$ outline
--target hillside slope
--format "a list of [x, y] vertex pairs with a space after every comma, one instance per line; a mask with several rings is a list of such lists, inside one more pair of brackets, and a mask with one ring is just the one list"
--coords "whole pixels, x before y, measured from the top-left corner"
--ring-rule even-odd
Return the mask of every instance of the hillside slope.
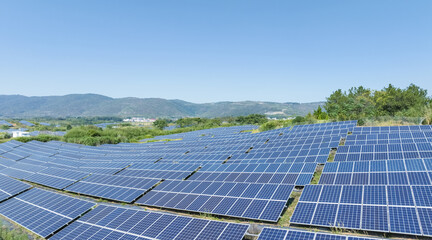
[[222, 102], [198, 104], [188, 102], [180, 100], [171, 100], [156, 98], [112, 98], [95, 94], [73, 94], [62, 96], [27, 97], [20, 95], [0, 95], [0, 117], [9, 118], [48, 117], [63, 117], [72, 116], [76, 117], [95, 116], [117, 116], [122, 117], [137, 116], [153, 118], [160, 117], [209, 117], [232, 116], [246, 115], [254, 113], [283, 116], [304, 115], [316, 109], [318, 105], [322, 105], [324, 102], [306, 103], [285, 103], [246, 101], [238, 102]]

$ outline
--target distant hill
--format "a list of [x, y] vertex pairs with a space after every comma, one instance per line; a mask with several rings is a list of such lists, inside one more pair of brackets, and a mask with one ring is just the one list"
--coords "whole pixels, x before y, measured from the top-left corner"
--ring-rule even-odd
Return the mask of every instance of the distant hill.
[[94, 94], [70, 94], [72, 95], [58, 96], [28, 97], [20, 95], [0, 95], [0, 117], [7, 118], [53, 117], [80, 117], [93, 116], [146, 117], [150, 118], [165, 117], [175, 118], [184, 117], [210, 117], [233, 116], [247, 115], [253, 113], [266, 114], [270, 116], [287, 116], [304, 115], [311, 112], [324, 102], [304, 103], [287, 103], [265, 102], [250, 101], [232, 102], [222, 102], [198, 104], [188, 102], [180, 100], [171, 100], [156, 98], [112, 98], [105, 96]]

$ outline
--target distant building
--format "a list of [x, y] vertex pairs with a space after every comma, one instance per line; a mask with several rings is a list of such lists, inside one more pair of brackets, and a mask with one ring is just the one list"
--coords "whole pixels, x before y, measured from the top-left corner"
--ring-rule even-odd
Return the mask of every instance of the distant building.
[[29, 137], [30, 135], [30, 133], [29, 132], [21, 131], [12, 131], [12, 136], [13, 138], [20, 137]]
[[137, 117], [133, 117], [128, 119], [123, 119], [123, 122], [130, 122], [145, 123], [152, 123], [157, 120], [156, 119], [148, 118], [141, 118]]

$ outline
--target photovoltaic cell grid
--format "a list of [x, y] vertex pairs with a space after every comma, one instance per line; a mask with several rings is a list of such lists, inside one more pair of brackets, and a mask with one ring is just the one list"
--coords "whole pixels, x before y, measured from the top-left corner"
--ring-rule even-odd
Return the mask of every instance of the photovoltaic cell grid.
[[432, 232], [432, 186], [364, 186], [332, 185], [308, 185], [304, 189], [297, 206], [291, 219], [291, 223], [320, 226], [345, 228], [350, 229], [366, 230], [382, 232], [388, 232], [415, 235], [431, 236]]
[[417, 132], [398, 132], [392, 133], [358, 134], [348, 135], [345, 142], [345, 145], [364, 145], [391, 144], [414, 143], [421, 143], [432, 142], [432, 131], [424, 132], [421, 131]]
[[296, 163], [292, 164], [288, 163], [276, 164], [260, 163], [262, 164], [209, 164], [205, 165], [197, 172], [192, 175], [188, 180], [233, 182], [252, 183], [264, 183], [287, 184], [293, 184], [302, 186], [310, 183], [317, 165], [316, 163]]
[[250, 225], [206, 220], [168, 214], [124, 208], [102, 205], [100, 205], [85, 215], [56, 234], [51, 239], [153, 239], [159, 239], [163, 240], [182, 239], [186, 240], [195, 239], [211, 240], [214, 239], [225, 239], [242, 240]]
[[256, 184], [223, 182], [180, 181], [179, 181], [165, 181], [136, 201], [136, 203], [142, 205], [161, 207], [195, 212], [208, 213], [220, 215], [274, 222], [277, 222], [285, 206], [295, 185], [269, 184]]
[[159, 178], [157, 179], [183, 179], [187, 177], [201, 166], [198, 164], [150, 164], [134, 164], [130, 167], [116, 174], [118, 175], [134, 177]]
[[352, 236], [347, 236], [334, 234], [330, 234], [317, 232], [310, 232], [306, 231], [289, 229], [273, 228], [265, 227], [259, 235], [258, 240], [300, 240], [298, 239], [305, 240], [378, 240], [375, 238], [371, 238]]
[[130, 203], [135, 200], [142, 195], [160, 181], [160, 179], [144, 178], [139, 178], [111, 175], [104, 175], [94, 174], [70, 186], [65, 189], [67, 191], [98, 197]]
[[428, 131], [432, 131], [432, 126], [430, 125], [416, 125], [412, 126], [391, 126], [371, 127], [356, 127], [352, 130], [353, 134], [361, 134], [388, 133], [409, 132]]
[[1, 175], [0, 176], [0, 202], [1, 202], [11, 197], [31, 188], [31, 185], [27, 184], [11, 178]]
[[8, 165], [10, 166], [5, 166], [4, 168], [0, 170], [0, 174], [1, 174], [19, 179], [23, 179], [28, 176], [33, 174], [36, 172], [41, 171], [46, 168], [41, 166], [17, 162], [13, 162], [13, 164]]
[[373, 185], [432, 185], [431, 179], [432, 177], [432, 159], [410, 159], [406, 160], [369, 161], [345, 162], [330, 162], [325, 164], [319, 183], [324, 184]]
[[432, 158], [432, 143], [426, 142], [428, 143], [412, 143], [394, 144], [364, 145], [360, 145], [342, 146], [338, 147], [337, 152], [335, 156], [334, 161], [358, 161], [381, 160], [400, 160], [409, 159], [428, 158]]
[[0, 214], [42, 237], [46, 238], [84, 213], [96, 205], [90, 202], [81, 200], [36, 188], [33, 188], [15, 197], [1, 203], [0, 204]]
[[61, 190], [71, 185], [89, 175], [89, 173], [67, 169], [50, 167], [43, 170], [37, 173], [24, 177], [25, 180], [47, 186], [57, 189]]
[[316, 148], [318, 149], [313, 149], [274, 151], [270, 150], [266, 151], [256, 152], [252, 151], [249, 153], [233, 154], [229, 160], [229, 162], [242, 163], [301, 163], [305, 162], [318, 163], [323, 163], [327, 161], [330, 152], [330, 148]]

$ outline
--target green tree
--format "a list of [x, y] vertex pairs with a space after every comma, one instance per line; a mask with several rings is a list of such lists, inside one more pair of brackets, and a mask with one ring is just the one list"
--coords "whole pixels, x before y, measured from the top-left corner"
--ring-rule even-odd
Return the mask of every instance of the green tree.
[[165, 129], [164, 128], [168, 126], [168, 124], [167, 120], [163, 119], [157, 119], [157, 120], [153, 122], [153, 126], [161, 130]]
[[324, 120], [328, 119], [328, 114], [326, 112], [322, 111], [322, 110], [321, 106], [318, 106], [317, 110], [314, 110], [313, 115], [316, 119], [320, 120]]
[[266, 116], [261, 114], [251, 114], [247, 116], [241, 116], [237, 117], [236, 121], [241, 124], [251, 124], [260, 125], [266, 123], [268, 120]]
[[349, 89], [348, 92], [344, 92], [340, 89], [334, 92], [328, 97], [324, 107], [331, 119], [342, 120], [359, 119], [383, 116], [406, 116], [415, 117], [424, 116], [425, 108], [432, 101], [427, 95], [427, 90], [421, 88], [413, 84], [405, 89], [401, 89], [389, 84], [388, 86], [378, 91], [373, 91], [362, 86]]

